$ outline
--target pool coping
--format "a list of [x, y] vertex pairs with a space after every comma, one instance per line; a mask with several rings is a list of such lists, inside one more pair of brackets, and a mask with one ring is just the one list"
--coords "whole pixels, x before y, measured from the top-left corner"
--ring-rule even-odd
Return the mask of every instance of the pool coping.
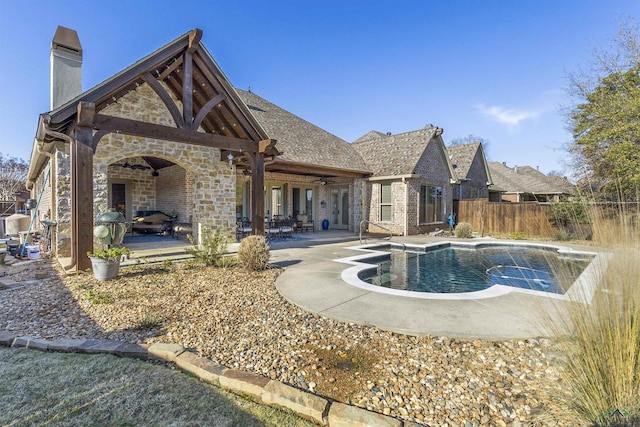
[[[413, 298], [450, 300], [494, 298], [513, 292], [562, 300], [590, 303], [596, 290], [594, 284], [601, 279], [600, 274], [606, 265], [607, 259], [606, 254], [577, 250], [564, 246], [545, 243], [519, 242], [494, 241], [455, 241], [435, 242], [423, 244], [407, 244], [392, 242], [361, 245], [349, 248], [367, 253], [333, 260], [334, 261], [354, 266], [344, 270], [341, 275], [342, 279], [349, 285], [375, 292]], [[392, 246], [407, 249], [424, 250], [428, 248], [447, 247], [469, 247], [474, 249], [490, 246], [520, 247], [544, 249], [553, 248], [558, 255], [577, 256], [592, 256], [593, 259], [564, 294], [559, 294], [498, 284], [494, 284], [483, 290], [460, 293], [440, 293], [418, 292], [381, 287], [367, 283], [360, 279], [359, 274], [373, 265], [366, 260], [389, 253], [375, 249]]]
[[[277, 290], [288, 301], [311, 313], [344, 322], [374, 326], [380, 329], [410, 335], [446, 336], [451, 338], [501, 340], [534, 338], [551, 335], [547, 323], [552, 319], [558, 319], [562, 317], [567, 305], [584, 298], [583, 292], [577, 292], [568, 299], [559, 299], [519, 292], [510, 292], [483, 299], [428, 299], [381, 293], [350, 285], [341, 278], [346, 264], [335, 260], [352, 258], [354, 249], [361, 245], [357, 238], [336, 243], [272, 249], [272, 262], [285, 268], [276, 283]], [[394, 243], [446, 242], [452, 240], [409, 236], [401, 238], [394, 237]], [[595, 285], [581, 284], [581, 289], [592, 295]], [[501, 242], [497, 239], [477, 238], [478, 242]], [[524, 241], [518, 244], [538, 244], [539, 242]], [[543, 246], [557, 246], [550, 243]], [[567, 246], [568, 250], [575, 251]]]

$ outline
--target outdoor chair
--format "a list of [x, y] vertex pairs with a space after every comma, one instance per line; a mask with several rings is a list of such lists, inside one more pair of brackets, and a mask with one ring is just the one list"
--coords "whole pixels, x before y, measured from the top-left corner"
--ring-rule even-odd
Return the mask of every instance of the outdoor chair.
[[192, 216], [189, 216], [189, 222], [187, 223], [177, 223], [173, 226], [172, 233], [172, 237], [176, 238], [177, 240], [181, 236], [193, 235], [192, 220]]
[[308, 215], [304, 215], [300, 214], [296, 216], [296, 228], [301, 230], [302, 231], [310, 230], [315, 231], [314, 222], [313, 220], [308, 218]]
[[292, 238], [294, 233], [296, 224], [295, 220], [291, 219], [284, 219], [280, 221], [279, 220], [278, 224], [280, 232], [280, 236], [283, 238]]
[[251, 223], [248, 218], [238, 218], [236, 224], [236, 238], [238, 242], [252, 233], [252, 228]]
[[265, 219], [265, 237], [269, 240], [276, 238], [280, 236], [280, 228], [276, 221], [272, 220]]

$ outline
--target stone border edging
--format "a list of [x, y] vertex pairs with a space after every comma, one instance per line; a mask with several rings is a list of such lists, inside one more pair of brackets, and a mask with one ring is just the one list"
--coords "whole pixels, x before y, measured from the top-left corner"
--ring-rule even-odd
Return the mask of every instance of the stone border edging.
[[287, 408], [301, 417], [323, 426], [332, 427], [374, 426], [391, 427], [406, 427], [419, 426], [415, 423], [401, 420], [361, 408], [329, 400], [314, 394], [293, 387], [276, 380], [272, 380], [249, 372], [227, 368], [212, 361], [185, 350], [182, 345], [176, 344], [156, 343], [149, 346], [116, 341], [88, 339], [64, 339], [52, 341], [29, 336], [18, 336], [0, 330], [0, 345], [8, 347], [21, 347], [45, 351], [93, 354], [110, 354], [118, 356], [145, 360], [153, 358], [173, 363], [182, 370], [190, 373], [202, 380], [238, 394], [251, 396], [258, 403]]

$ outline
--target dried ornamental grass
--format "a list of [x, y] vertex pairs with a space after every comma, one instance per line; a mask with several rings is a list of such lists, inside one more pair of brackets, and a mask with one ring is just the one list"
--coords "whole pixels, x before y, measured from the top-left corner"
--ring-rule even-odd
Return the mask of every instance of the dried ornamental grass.
[[590, 210], [590, 216], [596, 242], [608, 250], [610, 257], [602, 275], [603, 279], [599, 284], [591, 304], [575, 304], [570, 306], [564, 324], [554, 327], [557, 332], [561, 327], [571, 329], [571, 335], [559, 345], [565, 357], [563, 381], [570, 392], [561, 400], [564, 405], [583, 425], [638, 425], [640, 421], [640, 234], [637, 221], [638, 213], [622, 210], [614, 213], [595, 208]]
[[260, 271], [267, 268], [270, 257], [270, 248], [264, 236], [252, 235], [244, 238], [239, 245], [238, 254], [238, 263], [247, 270], [254, 271]]

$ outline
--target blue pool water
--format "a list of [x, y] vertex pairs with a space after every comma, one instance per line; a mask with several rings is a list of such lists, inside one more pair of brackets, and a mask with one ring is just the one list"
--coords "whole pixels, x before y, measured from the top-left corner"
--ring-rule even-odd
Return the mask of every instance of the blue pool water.
[[450, 246], [448, 247], [427, 248], [423, 251], [389, 250], [389, 255], [382, 255], [366, 262], [376, 264], [376, 268], [367, 269], [359, 273], [360, 280], [371, 284], [393, 289], [435, 293], [463, 293], [483, 290], [497, 284], [560, 294], [564, 294], [592, 259], [560, 257], [555, 250], [528, 247], [505, 246], [481, 247], [473, 249]]

